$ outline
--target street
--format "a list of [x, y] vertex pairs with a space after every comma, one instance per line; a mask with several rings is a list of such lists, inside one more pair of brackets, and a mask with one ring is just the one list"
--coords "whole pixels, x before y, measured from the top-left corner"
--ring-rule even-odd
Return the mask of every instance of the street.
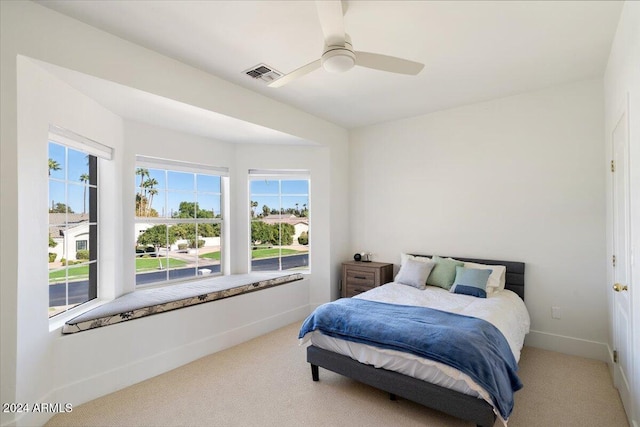
[[[50, 285], [49, 288], [50, 307], [54, 307], [80, 303], [87, 301], [88, 289], [88, 280], [81, 280], [79, 281], [69, 282], [69, 300], [67, 304], [65, 293], [65, 283]], [[308, 266], [308, 253], [293, 255], [282, 257], [282, 271]], [[136, 274], [136, 286], [142, 285], [164, 280], [166, 277], [166, 270]], [[264, 258], [252, 261], [252, 271], [277, 271], [278, 267], [278, 258]], [[170, 280], [191, 277], [196, 275], [196, 268], [190, 267], [188, 268], [174, 269], [169, 271]], [[220, 272], [220, 264], [204, 267], [210, 270], [212, 274], [216, 274]]]

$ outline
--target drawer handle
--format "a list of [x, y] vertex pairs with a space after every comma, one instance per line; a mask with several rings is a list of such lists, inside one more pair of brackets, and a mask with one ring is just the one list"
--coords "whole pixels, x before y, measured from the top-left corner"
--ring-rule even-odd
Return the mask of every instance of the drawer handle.
[[354, 278], [359, 279], [361, 279], [366, 280], [367, 278], [363, 276], [354, 276]]

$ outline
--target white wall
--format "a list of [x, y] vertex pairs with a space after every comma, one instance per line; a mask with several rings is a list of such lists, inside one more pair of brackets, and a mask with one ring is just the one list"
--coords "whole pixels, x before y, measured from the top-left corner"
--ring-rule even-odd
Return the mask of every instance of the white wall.
[[[605, 202], [603, 148], [603, 97], [601, 80], [592, 80], [358, 129], [351, 133], [351, 250], [372, 252], [375, 260], [399, 263], [401, 251], [526, 262], [526, 303], [532, 318], [532, 332], [528, 337], [528, 344], [599, 358], [605, 358], [607, 341], [605, 295], [602, 285], [605, 279]], [[551, 319], [551, 306], [561, 307], [562, 320]]]
[[[347, 216], [347, 131], [334, 125], [87, 26], [31, 2], [0, 2], [1, 84], [1, 241], [16, 243], [0, 245], [1, 297], [1, 401], [6, 402], [69, 402], [78, 404], [173, 368], [204, 355], [238, 343], [304, 317], [311, 306], [324, 302], [337, 292], [339, 263], [345, 256], [348, 225]], [[297, 167], [301, 164], [312, 170], [314, 188], [318, 189], [322, 203], [312, 215], [319, 237], [313, 258], [320, 274], [298, 282], [209, 304], [64, 337], [55, 328], [51, 332], [47, 315], [48, 299], [46, 262], [39, 269], [33, 260], [46, 259], [47, 246], [36, 244], [47, 233], [45, 168], [48, 123], [55, 123], [115, 148], [115, 160], [101, 168], [102, 199], [112, 201], [100, 208], [101, 221], [116, 232], [102, 239], [101, 256], [106, 265], [100, 278], [114, 285], [106, 287], [108, 298], [132, 289], [134, 259], [121, 256], [129, 251], [133, 232], [134, 154], [218, 163], [224, 160], [233, 171], [236, 162], [244, 167]], [[19, 54], [265, 126], [319, 143], [321, 147], [272, 146], [252, 153], [235, 146], [125, 121], [61, 81], [27, 58], [18, 59]], [[1, 413], [1, 425], [38, 425], [47, 420], [48, 414], [20, 415]], [[241, 200], [230, 201], [241, 216]], [[239, 242], [233, 244], [232, 253], [241, 253]], [[287, 154], [292, 152], [294, 164], [288, 164]]]
[[[631, 298], [633, 309], [633, 353], [629, 356], [633, 362], [632, 385], [632, 414], [628, 414], [635, 426], [640, 425], [640, 337], [640, 269], [640, 98], [640, 2], [628, 2], [624, 4], [616, 34], [612, 47], [604, 79], [605, 109], [605, 159], [610, 159], [612, 155], [612, 132], [626, 103], [629, 120], [630, 157], [629, 162], [630, 177], [631, 241], [632, 250], [631, 269]], [[611, 174], [607, 172], [607, 254], [612, 255], [613, 234], [611, 229], [612, 181]], [[613, 282], [613, 271], [608, 263], [607, 279], [603, 285], [607, 294], [610, 328], [613, 323], [612, 298], [611, 286]], [[613, 349], [613, 336], [610, 334], [607, 344]], [[609, 357], [608, 361], [612, 366], [613, 362]]]

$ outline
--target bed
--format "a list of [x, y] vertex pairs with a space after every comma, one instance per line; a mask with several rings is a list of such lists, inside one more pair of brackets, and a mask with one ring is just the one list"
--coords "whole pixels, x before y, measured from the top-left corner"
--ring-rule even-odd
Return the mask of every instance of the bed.
[[[300, 337], [312, 342], [307, 348], [307, 361], [311, 364], [312, 380], [319, 381], [319, 367], [329, 370], [388, 392], [391, 398], [401, 397], [485, 427], [493, 426], [497, 418], [505, 421], [509, 414], [499, 410], [495, 397], [484, 388], [484, 382], [478, 381], [435, 357], [410, 354], [392, 347], [378, 348], [363, 342], [349, 341], [318, 330], [304, 332], [301, 328]], [[330, 304], [333, 309], [353, 309], [349, 308], [334, 307], [342, 302], [362, 306], [369, 311], [369, 304], [386, 303], [377, 305], [392, 309], [423, 304], [427, 307], [433, 303], [437, 312], [450, 310], [465, 317], [476, 317], [469, 310], [479, 308], [479, 322], [492, 324], [504, 337], [516, 365], [512, 370], [517, 370], [517, 362], [524, 339], [529, 327], [529, 317], [524, 306], [524, 263], [518, 262], [454, 257], [457, 261], [464, 262], [464, 266], [474, 269], [490, 266], [503, 266], [503, 284], [505, 290], [491, 292], [486, 299], [468, 295], [456, 295], [446, 290], [430, 286], [420, 289], [393, 282], [354, 297], [352, 303], [343, 299]], [[426, 260], [429, 255], [405, 255], [412, 259]], [[425, 300], [408, 304], [413, 298]], [[499, 314], [492, 312], [499, 304], [500, 308]], [[403, 266], [395, 281], [403, 271], [405, 258], [403, 254]], [[417, 307], [408, 307], [407, 310], [422, 310]], [[514, 306], [504, 312], [503, 306]], [[341, 318], [352, 318], [350, 314]], [[502, 267], [494, 267], [492, 272]], [[438, 259], [450, 259], [446, 256]], [[313, 313], [303, 326], [307, 324]]]

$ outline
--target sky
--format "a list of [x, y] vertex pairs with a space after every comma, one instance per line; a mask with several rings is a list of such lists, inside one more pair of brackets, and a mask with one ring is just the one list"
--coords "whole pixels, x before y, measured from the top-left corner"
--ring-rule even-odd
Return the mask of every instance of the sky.
[[250, 180], [250, 201], [258, 202], [258, 206], [254, 209], [256, 214], [262, 213], [264, 205], [275, 210], [293, 208], [304, 209], [304, 205], [310, 209], [309, 200], [309, 180]]
[[[153, 188], [158, 191], [151, 200], [151, 207], [156, 210], [161, 217], [170, 217], [179, 210], [179, 205], [181, 201], [197, 202], [200, 209], [212, 211], [218, 216], [221, 212], [221, 180], [220, 176], [156, 169], [147, 169], [149, 174], [144, 180], [155, 179], [156, 183]], [[86, 199], [86, 208], [83, 200], [88, 196], [87, 185], [79, 179], [84, 174], [90, 174], [85, 153], [49, 141], [49, 158], [58, 163], [60, 170], [50, 170], [49, 181], [49, 208], [58, 203], [65, 203], [77, 214], [88, 210], [88, 199]], [[255, 210], [258, 215], [265, 204], [271, 209], [294, 208], [303, 209], [305, 204], [309, 209], [309, 180], [283, 180], [262, 179], [250, 181], [250, 200], [259, 202]], [[135, 174], [135, 193], [140, 191], [140, 176]]]

